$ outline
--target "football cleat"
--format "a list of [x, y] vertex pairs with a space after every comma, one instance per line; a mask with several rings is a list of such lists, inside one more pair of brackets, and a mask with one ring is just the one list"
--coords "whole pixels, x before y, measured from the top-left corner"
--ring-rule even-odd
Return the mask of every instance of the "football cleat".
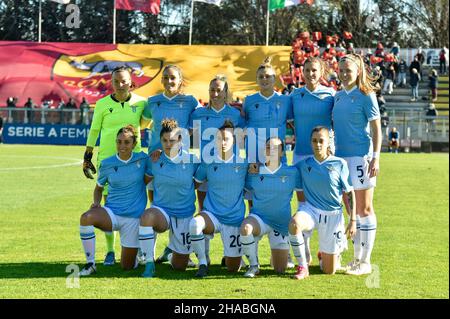
[[244, 277], [249, 278], [253, 278], [257, 275], [259, 274], [259, 268], [256, 264], [256, 266], [250, 266], [248, 270], [245, 272]]
[[150, 261], [145, 264], [145, 269], [143, 273], [142, 272], [142, 277], [147, 278], [151, 278], [155, 276], [155, 263]]
[[115, 253], [113, 252], [108, 252], [105, 257], [103, 264], [105, 266], [110, 266], [115, 264]]
[[208, 272], [208, 268], [207, 265], [201, 264], [199, 267], [199, 268], [196, 274], [195, 273], [195, 277], [200, 278], [206, 277]]
[[158, 263], [168, 262], [171, 259], [168, 259], [172, 256], [168, 256], [172, 253], [172, 251], [169, 247], [165, 247], [165, 248], [162, 254], [157, 258], [155, 262]]
[[361, 262], [357, 259], [354, 259], [346, 265], [346, 270], [352, 269], [353, 268], [358, 264]]
[[304, 279], [309, 276], [309, 272], [308, 267], [306, 267], [299, 265], [297, 268], [296, 274], [292, 277], [295, 279], [300, 280]]
[[88, 276], [96, 273], [96, 267], [94, 263], [87, 263], [82, 269], [79, 274], [81, 276]]
[[356, 275], [356, 276], [369, 274], [373, 271], [372, 270], [371, 264], [363, 262], [360, 262], [350, 269], [349, 268], [346, 272], [346, 274], [351, 275]]

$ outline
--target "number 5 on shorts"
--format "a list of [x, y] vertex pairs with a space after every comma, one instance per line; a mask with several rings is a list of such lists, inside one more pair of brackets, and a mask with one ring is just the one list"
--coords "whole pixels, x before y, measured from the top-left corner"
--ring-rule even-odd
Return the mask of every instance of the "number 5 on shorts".
[[364, 172], [363, 167], [364, 166], [360, 165], [356, 167], [357, 169], [358, 174], [358, 178], [360, 178], [364, 176]]

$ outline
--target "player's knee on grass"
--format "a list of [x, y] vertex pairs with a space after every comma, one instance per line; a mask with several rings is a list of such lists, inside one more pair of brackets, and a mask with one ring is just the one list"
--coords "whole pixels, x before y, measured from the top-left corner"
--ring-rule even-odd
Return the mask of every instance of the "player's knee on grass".
[[120, 265], [121, 263], [121, 267], [124, 271], [128, 271], [134, 269], [138, 248], [130, 248], [124, 247], [122, 246], [121, 260]]
[[189, 259], [189, 255], [181, 254], [179, 254], [175, 252], [173, 252], [171, 260], [171, 266], [172, 266], [174, 270], [181, 271], [185, 271], [187, 267]]
[[238, 272], [240, 269], [241, 261], [241, 257], [225, 257], [225, 263], [228, 272]]
[[326, 274], [330, 275], [334, 275], [336, 271], [337, 257], [336, 255], [322, 253], [321, 257], [322, 259], [322, 266], [321, 268], [323, 273]]

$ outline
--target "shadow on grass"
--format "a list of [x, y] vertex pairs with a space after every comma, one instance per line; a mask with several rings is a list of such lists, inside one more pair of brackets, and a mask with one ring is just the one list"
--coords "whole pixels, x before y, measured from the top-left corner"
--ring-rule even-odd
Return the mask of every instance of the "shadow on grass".
[[[30, 263], [0, 263], [0, 278], [5, 279], [21, 279], [44, 278], [65, 278], [74, 273], [75, 265], [81, 267], [84, 265], [68, 262], [34, 262]], [[139, 278], [145, 267], [140, 265], [137, 269], [127, 271], [122, 270], [119, 264], [111, 266], [103, 266], [101, 263], [97, 265], [97, 273], [89, 276], [93, 278]], [[187, 280], [194, 279], [197, 269], [188, 267], [186, 271], [175, 271], [168, 263], [156, 264], [156, 278], [163, 280]], [[241, 279], [246, 269], [242, 269], [237, 273], [228, 272], [226, 268], [219, 265], [209, 265], [208, 276], [202, 280], [215, 279]], [[296, 270], [289, 269], [283, 274], [278, 274], [268, 265], [262, 265], [260, 273], [258, 277], [265, 278], [271, 278], [276, 277], [287, 278], [292, 276]], [[318, 266], [311, 266], [309, 269], [312, 275], [322, 274]]]

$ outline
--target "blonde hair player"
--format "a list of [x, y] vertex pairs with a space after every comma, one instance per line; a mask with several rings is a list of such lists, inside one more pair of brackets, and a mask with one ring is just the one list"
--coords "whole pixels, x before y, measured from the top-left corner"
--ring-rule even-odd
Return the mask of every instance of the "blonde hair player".
[[354, 54], [350, 54], [343, 57], [339, 63], [339, 77], [344, 88], [336, 94], [333, 112], [333, 121], [335, 137], [336, 156], [343, 158], [347, 161], [353, 186], [355, 190], [355, 198], [357, 218], [357, 231], [353, 239], [354, 245], [354, 260], [348, 264], [347, 274], [354, 275], [362, 275], [371, 273], [371, 255], [374, 245], [377, 226], [377, 221], [373, 205], [374, 188], [376, 184], [376, 178], [379, 173], [380, 166], [379, 161], [382, 139], [379, 109], [375, 92], [374, 84], [376, 80], [367, 69], [361, 56]]
[[[334, 97], [336, 93], [333, 88], [322, 85], [321, 81], [327, 80], [330, 73], [330, 69], [325, 61], [318, 57], [310, 57], [305, 61], [303, 73], [305, 81], [305, 86], [294, 90], [290, 96], [292, 100], [293, 108], [293, 115], [295, 131], [295, 146], [293, 158], [293, 165], [303, 159], [313, 156], [313, 151], [310, 139], [311, 132], [314, 127], [321, 126], [327, 127], [332, 134], [332, 111], [334, 103]], [[304, 232], [306, 257], [310, 265], [312, 261], [312, 257], [310, 251], [310, 241], [311, 233]], [[299, 206], [303, 205], [305, 201], [303, 190], [297, 190], [297, 197]], [[333, 149], [333, 142], [331, 138], [330, 143]]]

